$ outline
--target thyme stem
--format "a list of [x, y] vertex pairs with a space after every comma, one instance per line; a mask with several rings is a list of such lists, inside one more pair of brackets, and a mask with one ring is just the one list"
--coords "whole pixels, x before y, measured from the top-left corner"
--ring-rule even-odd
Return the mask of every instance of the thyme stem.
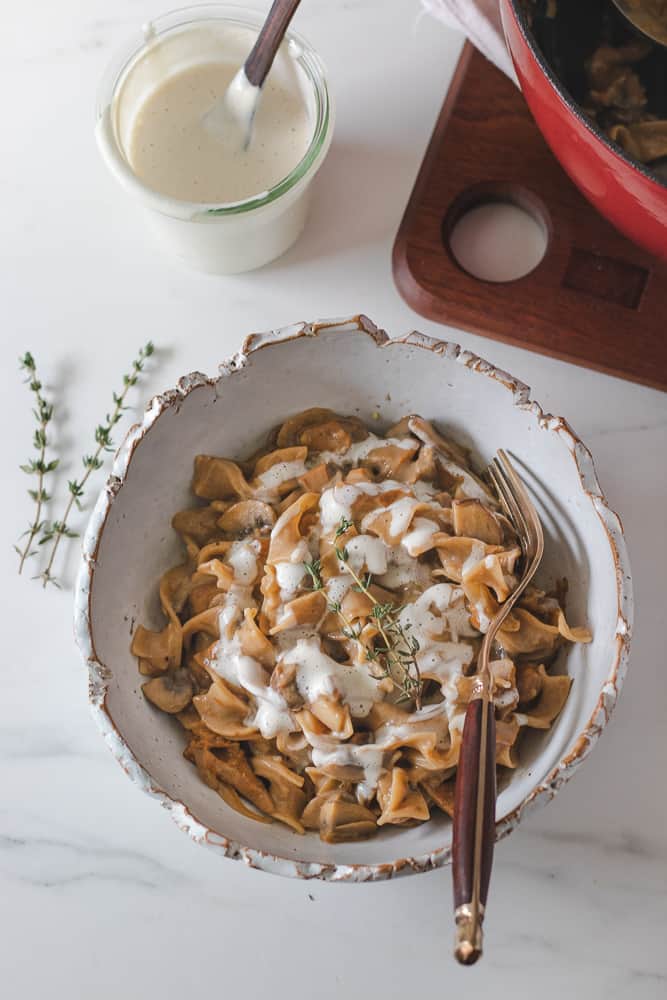
[[102, 467], [104, 463], [103, 453], [113, 451], [112, 430], [120, 420], [125, 409], [125, 400], [129, 389], [135, 385], [142, 370], [144, 361], [154, 353], [154, 346], [150, 340], [140, 350], [137, 357], [132, 363], [131, 373], [123, 376], [123, 389], [119, 394], [113, 393], [114, 408], [111, 413], [106, 414], [105, 423], [98, 425], [95, 431], [95, 439], [97, 447], [91, 455], [84, 455], [82, 461], [85, 471], [80, 480], [69, 480], [68, 487], [70, 496], [61, 519], [52, 523], [43, 533], [40, 544], [52, 543], [47, 565], [40, 575], [44, 588], [50, 582], [57, 584], [57, 580], [52, 576], [52, 570], [61, 539], [65, 537], [74, 538], [78, 534], [69, 528], [68, 522], [74, 506], [81, 510], [81, 499], [84, 495], [85, 487], [91, 474]]
[[[389, 623], [386, 629], [396, 631], [403, 646], [403, 652], [409, 657], [409, 664], [414, 671], [414, 678], [409, 678], [414, 683], [409, 683], [406, 687], [397, 682], [392, 674], [391, 678], [399, 689], [409, 696], [414, 693], [416, 708], [421, 708], [421, 674], [414, 654], [416, 651], [405, 633], [403, 628], [394, 616], [396, 612], [396, 608], [383, 606], [371, 592], [367, 583], [359, 577], [349, 564], [349, 558], [341, 558], [347, 572], [351, 575], [360, 591], [371, 601], [376, 612], [373, 616], [379, 632], [385, 644], [384, 654], [393, 666], [398, 669], [400, 673], [409, 675], [409, 671], [405, 666], [399, 650], [395, 649], [395, 642], [389, 636], [383, 624], [383, 619], [387, 619]], [[346, 551], [337, 549], [335, 554], [346, 556]], [[377, 609], [384, 610], [384, 614], [378, 614]]]
[[[356, 584], [356, 588], [368, 598], [372, 605], [371, 615], [385, 646], [380, 650], [375, 649], [371, 652], [361, 641], [358, 634], [343, 612], [339, 602], [330, 604], [329, 608], [337, 614], [343, 625], [343, 635], [361, 645], [368, 659], [378, 661], [380, 655], [384, 657], [384, 674], [406, 698], [414, 698], [417, 710], [421, 708], [422, 683], [420, 670], [416, 658], [419, 644], [415, 637], [407, 637], [405, 630], [396, 617], [399, 609], [393, 604], [381, 604], [370, 591], [372, 579], [369, 573], [363, 580], [349, 564], [348, 550], [335, 545], [336, 555]], [[314, 590], [324, 590], [320, 560], [316, 559], [303, 564], [311, 578]], [[342, 518], [336, 531], [335, 540], [339, 539], [353, 524], [346, 518]]]
[[46, 462], [47, 436], [47, 428], [53, 414], [53, 406], [48, 404], [42, 393], [42, 385], [37, 376], [36, 363], [31, 353], [27, 351], [20, 361], [20, 368], [28, 374], [26, 380], [35, 399], [36, 407], [33, 411], [38, 425], [34, 433], [33, 445], [38, 452], [38, 458], [29, 460], [27, 464], [20, 466], [25, 473], [37, 475], [37, 489], [27, 491], [35, 502], [35, 513], [26, 533], [28, 537], [24, 547], [14, 546], [20, 558], [18, 572], [22, 573], [26, 560], [37, 552], [32, 547], [33, 541], [42, 528], [42, 516], [43, 506], [51, 498], [45, 488], [45, 475], [55, 470], [58, 465], [58, 459]]

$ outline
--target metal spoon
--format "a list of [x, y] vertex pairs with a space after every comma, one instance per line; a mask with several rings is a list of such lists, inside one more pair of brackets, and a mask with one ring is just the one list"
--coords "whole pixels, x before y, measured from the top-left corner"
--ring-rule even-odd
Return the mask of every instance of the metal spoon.
[[667, 46], [667, 4], [663, 13], [658, 13], [650, 9], [645, 0], [612, 0], [613, 4], [630, 24], [634, 28], [655, 43], [662, 46]]
[[204, 117], [203, 123], [207, 130], [222, 140], [240, 149], [247, 149], [251, 141], [254, 118], [260, 98], [262, 86], [270, 70], [286, 31], [301, 0], [274, 0], [269, 12], [255, 43], [243, 66], [237, 72], [224, 95]]

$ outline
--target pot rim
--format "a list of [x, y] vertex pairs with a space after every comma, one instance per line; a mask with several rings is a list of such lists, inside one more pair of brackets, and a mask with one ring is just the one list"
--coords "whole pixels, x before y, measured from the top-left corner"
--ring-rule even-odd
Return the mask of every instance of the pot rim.
[[109, 513], [128, 473], [135, 450], [161, 415], [172, 407], [179, 407], [186, 395], [202, 386], [213, 386], [245, 368], [248, 358], [254, 351], [337, 330], [369, 336], [381, 350], [399, 342], [432, 352], [435, 357], [462, 365], [482, 377], [492, 379], [508, 391], [510, 404], [524, 410], [539, 427], [559, 436], [573, 460], [583, 493], [599, 518], [607, 536], [615, 568], [618, 613], [612, 661], [595, 708], [569, 751], [515, 809], [496, 822], [496, 841], [510, 833], [529, 810], [552, 799], [588, 755], [610, 718], [626, 673], [633, 618], [633, 598], [630, 568], [621, 521], [609, 506], [600, 487], [590, 452], [563, 418], [545, 413], [537, 402], [530, 399], [530, 388], [513, 376], [457, 345], [413, 331], [394, 340], [362, 314], [349, 318], [296, 324], [270, 332], [248, 335], [240, 351], [219, 366], [219, 375], [213, 379], [197, 371], [180, 378], [176, 387], [152, 398], [148, 403], [142, 422], [132, 426], [115, 456], [111, 475], [96, 502], [85, 533], [75, 596], [74, 619], [75, 639], [89, 672], [89, 700], [93, 716], [110, 749], [130, 778], [168, 811], [175, 823], [195, 840], [258, 869], [287, 876], [349, 882], [373, 881], [431, 870], [451, 861], [451, 843], [426, 854], [399, 858], [391, 862], [346, 865], [308, 862], [247, 847], [212, 830], [197, 818], [182, 801], [173, 798], [156, 783], [125, 742], [108, 709], [106, 698], [111, 671], [97, 656], [92, 629], [91, 596], [99, 547]]
[[[549, 65], [527, 21], [525, 13], [520, 5], [520, 0], [506, 0], [506, 9], [510, 11], [523, 39], [547, 81], [560, 99], [583, 127], [600, 141], [611, 154], [638, 173], [646, 180], [662, 190], [667, 190], [667, 180], [662, 179], [646, 165], [633, 158], [621, 147], [615, 143], [587, 116]], [[511, 49], [508, 44], [513, 61], [516, 65]]]

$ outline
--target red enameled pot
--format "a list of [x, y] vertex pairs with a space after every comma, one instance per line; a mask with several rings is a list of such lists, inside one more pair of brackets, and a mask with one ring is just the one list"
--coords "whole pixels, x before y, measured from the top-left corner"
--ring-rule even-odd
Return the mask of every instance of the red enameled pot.
[[587, 198], [610, 222], [633, 241], [655, 255], [667, 259], [667, 186], [641, 164], [631, 159], [586, 117], [557, 79], [547, 64], [528, 27], [518, 0], [500, 0], [504, 32], [524, 96], [539, 128], [562, 166]]

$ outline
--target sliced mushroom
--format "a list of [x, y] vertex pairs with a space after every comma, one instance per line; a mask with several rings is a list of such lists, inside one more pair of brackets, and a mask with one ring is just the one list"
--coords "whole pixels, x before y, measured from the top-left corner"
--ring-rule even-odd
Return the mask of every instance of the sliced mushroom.
[[413, 415], [408, 418], [407, 422], [410, 432], [423, 442], [434, 447], [439, 452], [452, 461], [466, 466], [468, 462], [468, 456], [462, 448], [441, 436], [430, 422], [419, 416]]
[[304, 704], [304, 699], [298, 690], [296, 682], [297, 668], [296, 664], [290, 663], [285, 663], [281, 661], [276, 666], [271, 674], [270, 685], [272, 689], [280, 694], [291, 709], [300, 709]]
[[217, 500], [235, 497], [246, 498], [251, 496], [252, 492], [241, 470], [237, 464], [227, 459], [204, 455], [196, 455], [194, 463], [194, 472], [192, 484], [192, 489], [196, 496], [210, 500]]
[[412, 484], [420, 480], [425, 480], [429, 482], [436, 482], [438, 478], [438, 469], [436, 461], [436, 453], [434, 448], [429, 445], [422, 445], [417, 458], [409, 463], [400, 470], [400, 481], [410, 484]]
[[300, 440], [314, 452], [320, 452], [329, 451], [337, 453], [343, 453], [348, 450], [352, 443], [351, 436], [338, 420], [331, 420], [314, 426], [308, 427], [301, 433]]
[[503, 541], [503, 529], [494, 514], [477, 499], [461, 499], [452, 501], [453, 526], [455, 535], [474, 538], [491, 545], [501, 545]]
[[649, 163], [667, 157], [667, 120], [659, 121], [645, 121], [627, 125], [619, 124], [612, 126], [608, 131], [609, 137], [618, 144], [631, 156], [643, 163]]
[[138, 626], [134, 634], [131, 645], [131, 653], [140, 659], [142, 666], [141, 672], [147, 674], [158, 674], [180, 665], [182, 652], [182, 630], [180, 626], [172, 621], [160, 632], [151, 631], [142, 626]]
[[315, 407], [306, 410], [285, 421], [277, 434], [277, 445], [281, 447], [307, 443], [303, 436], [306, 430], [323, 424], [333, 422], [340, 426], [350, 437], [351, 441], [356, 442], [365, 439], [368, 435], [368, 431], [362, 421], [352, 416], [341, 416], [326, 408]]
[[280, 448], [300, 443], [300, 436], [303, 430], [312, 425], [316, 425], [336, 418], [336, 414], [331, 410], [325, 408], [313, 407], [293, 416], [285, 421], [278, 432], [276, 442]]
[[217, 523], [219, 516], [219, 512], [210, 506], [198, 507], [177, 512], [172, 519], [172, 528], [181, 535], [190, 537], [201, 547], [217, 535]]
[[405, 448], [395, 444], [388, 444], [379, 446], [369, 453], [361, 462], [362, 466], [370, 469], [375, 477], [381, 479], [391, 479], [401, 481], [406, 472], [412, 458], [419, 448], [419, 442], [413, 441], [411, 445]]
[[438, 485], [453, 495], [474, 496], [483, 498], [491, 507], [496, 505], [495, 499], [484, 483], [470, 469], [469, 455], [463, 448], [440, 435], [429, 422], [418, 416], [412, 416], [409, 420], [410, 430], [423, 442], [433, 447], [436, 453], [436, 461]]
[[255, 532], [266, 532], [275, 524], [276, 516], [271, 506], [264, 502], [252, 499], [246, 499], [238, 502], [229, 507], [217, 522], [220, 529], [227, 534], [240, 538]]
[[157, 707], [168, 714], [176, 714], [183, 711], [190, 702], [193, 694], [193, 685], [188, 671], [184, 669], [179, 669], [150, 680], [142, 685], [143, 694]]

